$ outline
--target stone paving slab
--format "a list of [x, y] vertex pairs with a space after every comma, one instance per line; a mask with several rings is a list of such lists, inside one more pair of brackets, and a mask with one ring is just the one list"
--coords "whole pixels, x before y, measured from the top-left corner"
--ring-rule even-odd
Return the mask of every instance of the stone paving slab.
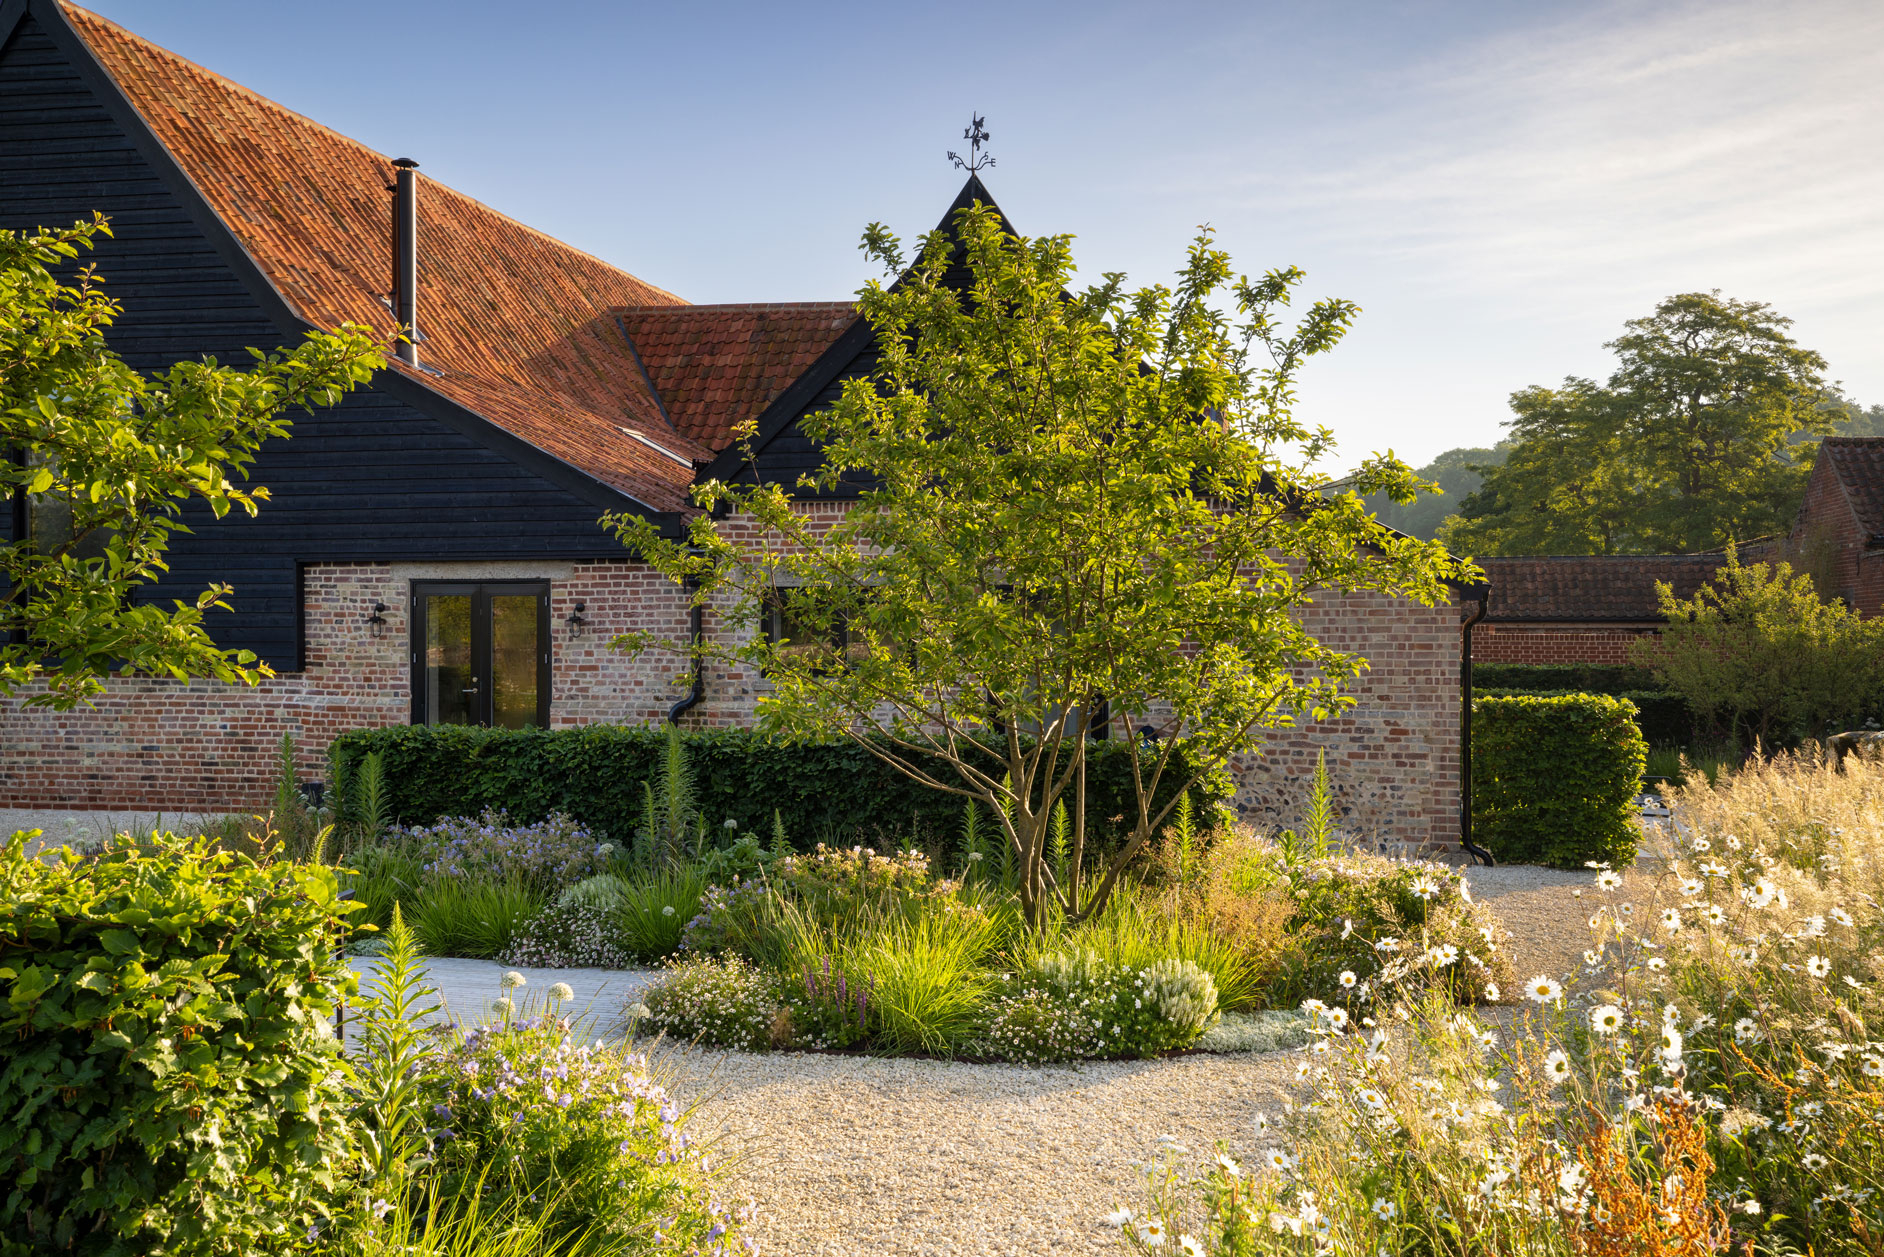
[[[588, 1033], [598, 1037], [613, 1037], [624, 1028], [623, 1009], [661, 974], [656, 970], [514, 968], [493, 961], [457, 958], [428, 958], [423, 962], [427, 984], [436, 989], [441, 1010], [425, 1021], [477, 1023], [492, 1017], [491, 1002], [509, 993], [523, 1013], [540, 1011], [547, 1002], [549, 988], [559, 981], [568, 985], [575, 994], [560, 1006], [560, 1011], [589, 1026]], [[375, 956], [350, 956], [349, 962], [361, 978], [362, 990], [373, 990]], [[513, 970], [524, 975], [526, 985], [507, 993], [501, 984], [502, 975]]]

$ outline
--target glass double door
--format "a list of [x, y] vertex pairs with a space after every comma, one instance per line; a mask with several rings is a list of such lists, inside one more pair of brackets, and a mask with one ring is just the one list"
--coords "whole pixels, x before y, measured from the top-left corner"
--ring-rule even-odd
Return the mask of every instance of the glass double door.
[[412, 593], [413, 723], [475, 725], [509, 728], [548, 727], [550, 685], [549, 588], [546, 582], [414, 583]]

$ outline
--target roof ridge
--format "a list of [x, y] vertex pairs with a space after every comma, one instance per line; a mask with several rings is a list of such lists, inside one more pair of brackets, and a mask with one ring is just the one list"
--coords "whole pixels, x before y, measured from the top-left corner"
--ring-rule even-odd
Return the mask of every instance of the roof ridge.
[[[70, 0], [56, 0], [69, 16], [77, 16], [107, 28], [115, 36], [140, 45], [191, 70], [222, 87], [301, 125], [314, 129], [344, 144], [390, 165], [392, 159], [355, 138], [332, 128], [226, 76], [150, 40], [109, 19]], [[561, 249], [584, 257], [623, 276], [652, 291], [672, 298], [674, 305], [685, 306], [693, 303], [628, 271], [617, 265], [511, 216], [448, 184], [427, 176], [425, 190], [445, 192]]]
[[704, 302], [684, 302], [677, 306], [661, 305], [634, 305], [614, 307], [617, 312], [649, 310], [682, 310], [711, 311], [785, 309], [854, 308], [856, 301], [849, 299], [838, 300], [783, 302], [724, 302], [720, 303]]

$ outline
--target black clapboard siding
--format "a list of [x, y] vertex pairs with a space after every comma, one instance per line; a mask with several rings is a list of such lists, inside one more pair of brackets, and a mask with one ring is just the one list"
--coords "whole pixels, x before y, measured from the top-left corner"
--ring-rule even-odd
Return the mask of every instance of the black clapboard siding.
[[[299, 667], [297, 564], [326, 561], [623, 558], [624, 551], [596, 522], [601, 508], [473, 440], [446, 422], [373, 388], [350, 395], [332, 410], [295, 416], [292, 438], [263, 447], [250, 479], [272, 492], [255, 519], [236, 512], [219, 521], [201, 504], [186, 505], [181, 518], [193, 531], [172, 541], [169, 576], [143, 594], [154, 601], [189, 600], [211, 582], [231, 583], [233, 612], [212, 615], [210, 628], [219, 645], [251, 649], [279, 670]], [[79, 261], [93, 264], [124, 311], [107, 338], [140, 371], [211, 355], [224, 364], [247, 364], [249, 346], [272, 349], [295, 339], [277, 326], [190, 216], [184, 205], [34, 19], [27, 18], [0, 52], [0, 228], [63, 225], [104, 211], [115, 234]]]

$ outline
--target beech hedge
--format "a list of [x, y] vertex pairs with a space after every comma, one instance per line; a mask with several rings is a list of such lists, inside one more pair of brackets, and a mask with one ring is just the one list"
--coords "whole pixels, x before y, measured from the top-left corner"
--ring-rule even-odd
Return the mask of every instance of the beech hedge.
[[[641, 819], [644, 784], [658, 774], [667, 739], [664, 729], [597, 724], [565, 729], [504, 730], [463, 726], [405, 726], [345, 732], [332, 743], [329, 756], [354, 781], [365, 754], [379, 752], [395, 823], [417, 826], [498, 807], [516, 823], [536, 823], [553, 812], [565, 812], [607, 839], [627, 844]], [[699, 809], [714, 832], [731, 818], [741, 831], [769, 835], [776, 810], [793, 844], [806, 849], [818, 842], [954, 841], [963, 819], [964, 799], [908, 779], [851, 741], [789, 745], [752, 730], [719, 729], [683, 733]], [[1131, 741], [1100, 741], [1088, 746], [1087, 809], [1090, 838], [1102, 851], [1132, 814]], [[1208, 817], [1233, 794], [1227, 773], [1211, 773], [1191, 791], [1198, 817]], [[1181, 743], [1156, 801], [1161, 806], [1175, 796], [1172, 778], [1188, 780], [1196, 762]], [[953, 780], [952, 769], [938, 763], [939, 780]]]
[[326, 1022], [358, 983], [336, 949], [348, 931], [336, 874], [321, 865], [267, 864], [210, 849], [207, 839], [161, 835], [94, 856], [28, 854], [22, 833], [0, 852], [0, 1041], [0, 1252], [251, 1254], [296, 1251], [308, 1228], [319, 1227], [357, 1152], [348, 1118], [347, 1069]]
[[1635, 803], [1648, 748], [1636, 724], [1636, 706], [1627, 699], [1591, 694], [1479, 697], [1473, 704], [1472, 778], [1474, 838], [1500, 861], [1579, 869], [1587, 860], [1626, 865], [1634, 860], [1638, 834]]
[[[1679, 694], [1657, 690], [1625, 690], [1608, 695], [1629, 700], [1636, 709], [1635, 721], [1645, 741], [1651, 746], [1686, 745], [1692, 740], [1695, 720], [1687, 700]], [[1506, 689], [1488, 687], [1475, 691], [1475, 696], [1490, 697], [1532, 696], [1551, 697], [1592, 691], [1567, 689], [1559, 690]]]

